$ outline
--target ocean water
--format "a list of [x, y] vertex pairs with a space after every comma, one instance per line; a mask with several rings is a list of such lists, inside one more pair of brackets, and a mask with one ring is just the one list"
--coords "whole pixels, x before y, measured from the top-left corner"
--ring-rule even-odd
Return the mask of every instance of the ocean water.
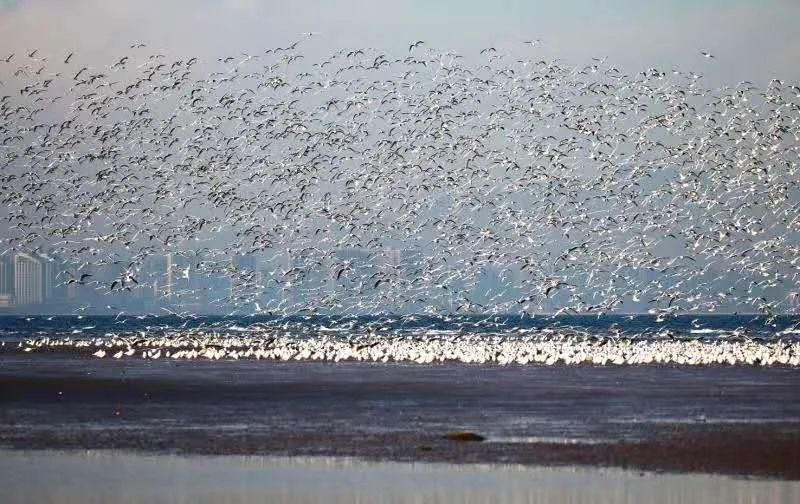
[[269, 328], [286, 328], [303, 331], [348, 331], [352, 333], [372, 331], [405, 331], [414, 333], [435, 331], [486, 334], [512, 333], [521, 330], [533, 331], [552, 330], [562, 333], [571, 330], [583, 331], [594, 336], [607, 336], [617, 334], [624, 336], [655, 336], [666, 331], [679, 338], [724, 338], [738, 335], [767, 339], [783, 339], [789, 341], [800, 339], [800, 315], [778, 315], [770, 317], [756, 314], [682, 315], [661, 319], [654, 315], [538, 315], [530, 316], [508, 315], [461, 315], [441, 316], [419, 315], [381, 315], [345, 317], [314, 315], [300, 315], [277, 317], [256, 314], [248, 316], [191, 315], [186, 317], [145, 315], [97, 316], [60, 315], [0, 316], [0, 340], [11, 341], [45, 335], [70, 335], [101, 336], [108, 333], [117, 333], [173, 329], [207, 329], [227, 330]]

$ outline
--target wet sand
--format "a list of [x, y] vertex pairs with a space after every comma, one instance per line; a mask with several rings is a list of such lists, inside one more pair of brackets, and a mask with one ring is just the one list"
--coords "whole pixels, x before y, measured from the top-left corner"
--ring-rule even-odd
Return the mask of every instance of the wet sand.
[[480, 442], [459, 442], [445, 439], [446, 432], [428, 434], [410, 432], [376, 433], [323, 430], [318, 433], [274, 434], [236, 429], [229, 430], [197, 427], [165, 428], [159, 431], [132, 429], [87, 428], [68, 432], [31, 432], [17, 436], [5, 434], [0, 437], [4, 446], [23, 450], [32, 448], [117, 449], [184, 455], [258, 455], [354, 457], [374, 461], [435, 462], [456, 464], [509, 463], [536, 466], [577, 466], [610, 467], [673, 473], [703, 473], [779, 479], [800, 480], [800, 424], [772, 426], [772, 433], [758, 427], [728, 426], [720, 428], [672, 427], [653, 433], [654, 438], [633, 442], [530, 441], [518, 442], [488, 441]]
[[[16, 449], [119, 449], [154, 453], [218, 455], [337, 456], [382, 461], [613, 467], [676, 473], [714, 473], [763, 478], [800, 479], [800, 407], [796, 400], [800, 376], [791, 369], [726, 368], [614, 368], [592, 367], [563, 368], [444, 365], [429, 366], [319, 363], [119, 361], [31, 357], [4, 358], [0, 367], [0, 445]], [[474, 431], [487, 439], [482, 442], [461, 442], [444, 439], [448, 431]]]
[[0, 451], [0, 486], [3, 490], [3, 502], [10, 504], [49, 502], [55, 504], [115, 502], [121, 504], [145, 502], [152, 503], [205, 502], [333, 503], [369, 502], [378, 504], [399, 502], [464, 503], [612, 503], [625, 502], [648, 503], [794, 503], [800, 501], [800, 482], [752, 480], [706, 475], [673, 475], [573, 468], [543, 468], [512, 465], [461, 465], [414, 463], [372, 463], [344, 458], [205, 456], [146, 455], [105, 451], [58, 452], [48, 451]]

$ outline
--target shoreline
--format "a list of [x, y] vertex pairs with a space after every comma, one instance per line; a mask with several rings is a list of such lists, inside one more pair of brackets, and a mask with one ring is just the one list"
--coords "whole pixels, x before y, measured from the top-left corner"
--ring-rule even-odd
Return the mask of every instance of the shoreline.
[[711, 475], [681, 475], [574, 467], [529, 467], [510, 464], [472, 464], [372, 462], [351, 458], [314, 457], [198, 456], [155, 455], [105, 450], [75, 452], [52, 450], [44, 452], [0, 450], [0, 484], [4, 489], [4, 502], [11, 504], [34, 502], [61, 504], [104, 502], [132, 503], [219, 502], [235, 503], [256, 501], [287, 504], [372, 502], [377, 503], [414, 502], [605, 503], [628, 502], [701, 502], [726, 504], [730, 502], [769, 503], [795, 503], [800, 496], [800, 482], [742, 479]]
[[505, 442], [488, 439], [482, 442], [459, 442], [445, 439], [446, 433], [424, 434], [409, 432], [370, 433], [366, 432], [288, 433], [273, 435], [267, 432], [245, 432], [239, 429], [222, 430], [211, 427], [194, 426], [181, 429], [164, 429], [159, 435], [149, 430], [92, 428], [63, 434], [51, 432], [30, 432], [17, 436], [7, 431], [0, 436], [0, 449], [13, 451], [84, 450], [105, 450], [129, 452], [144, 455], [310, 457], [352, 458], [377, 463], [440, 463], [457, 465], [510, 464], [528, 467], [575, 467], [591, 469], [612, 469], [673, 474], [703, 474], [750, 478], [800, 481], [800, 423], [769, 425], [769, 432], [761, 425], [668, 425], [653, 434], [653, 438], [636, 441]]

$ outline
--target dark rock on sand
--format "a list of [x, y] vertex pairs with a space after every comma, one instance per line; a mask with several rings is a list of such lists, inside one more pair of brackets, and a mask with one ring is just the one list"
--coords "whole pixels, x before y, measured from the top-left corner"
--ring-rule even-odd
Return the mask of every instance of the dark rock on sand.
[[480, 442], [486, 439], [482, 436], [472, 432], [453, 432], [445, 434], [444, 438], [452, 441], [469, 442]]

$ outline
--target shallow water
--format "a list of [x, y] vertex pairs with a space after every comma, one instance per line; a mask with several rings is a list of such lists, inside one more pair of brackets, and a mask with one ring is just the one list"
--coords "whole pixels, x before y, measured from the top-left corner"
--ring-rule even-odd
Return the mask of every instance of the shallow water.
[[394, 503], [398, 502], [459, 503], [635, 503], [794, 503], [800, 501], [800, 482], [738, 479], [709, 475], [670, 475], [624, 471], [491, 465], [461, 465], [410, 463], [371, 463], [346, 458], [220, 457], [145, 455], [106, 451], [53, 452], [49, 451], [0, 451], [0, 485], [5, 503], [87, 504], [105, 502], [124, 504], [143, 503], [237, 503], [241, 502], [300, 503]]

